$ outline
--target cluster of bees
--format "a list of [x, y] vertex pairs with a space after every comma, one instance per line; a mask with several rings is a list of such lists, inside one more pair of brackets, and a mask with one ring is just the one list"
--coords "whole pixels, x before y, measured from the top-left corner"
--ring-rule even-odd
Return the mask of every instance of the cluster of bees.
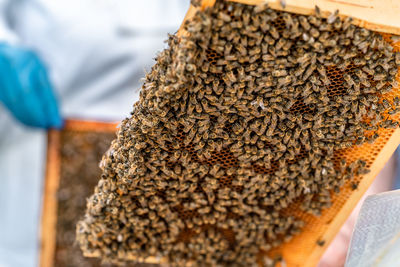
[[288, 240], [302, 229], [303, 222], [287, 213], [289, 206], [297, 204], [306, 212], [317, 215], [326, 207], [330, 207], [332, 192], [338, 192], [345, 181], [368, 172], [366, 162], [360, 159], [353, 162], [335, 161], [335, 151], [376, 140], [378, 128], [393, 128], [399, 126], [389, 117], [400, 109], [400, 99], [382, 102], [382, 95], [396, 87], [397, 70], [400, 64], [400, 55], [378, 34], [353, 25], [350, 18], [341, 19], [336, 12], [327, 18], [322, 18], [317, 8], [315, 15], [305, 16], [272, 10], [265, 6], [253, 6], [217, 1], [214, 7], [198, 13], [184, 24], [185, 33], [182, 37], [170, 36], [168, 41], [169, 47], [158, 55], [157, 62], [147, 76], [130, 118], [123, 121], [116, 140], [101, 162], [103, 173], [95, 192], [88, 201], [86, 217], [77, 225], [77, 235], [81, 248], [88, 253], [96, 253], [109, 260], [121, 260], [134, 257], [139, 261], [149, 256], [167, 257], [171, 265], [182, 266], [187, 263], [202, 266], [250, 266], [261, 263], [271, 267], [276, 261], [260, 255], [260, 251], [267, 251]]

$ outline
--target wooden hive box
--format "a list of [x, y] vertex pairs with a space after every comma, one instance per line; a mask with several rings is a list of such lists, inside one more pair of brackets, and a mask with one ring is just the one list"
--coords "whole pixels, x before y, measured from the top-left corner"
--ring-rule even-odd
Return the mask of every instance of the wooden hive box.
[[[86, 206], [86, 199], [92, 193], [101, 173], [98, 163], [101, 159], [101, 155], [107, 150], [111, 142], [115, 137], [115, 133], [117, 129], [117, 124], [113, 123], [109, 123], [88, 121], [68, 120], [63, 131], [51, 130], [48, 133], [48, 140], [43, 205], [41, 222], [40, 263], [40, 267], [65, 266], [63, 258], [70, 256], [72, 252], [75, 259], [70, 259], [71, 263], [75, 260], [83, 260], [79, 246], [74, 246], [73, 242], [69, 242], [70, 247], [65, 248], [64, 242], [58, 242], [57, 239], [63, 239], [60, 235], [70, 235], [75, 232], [75, 225], [77, 218], [82, 217]], [[83, 259], [86, 261], [85, 266], [99, 266], [100, 260], [88, 259]], [[80, 181], [74, 177], [65, 177], [67, 167], [67, 173], [76, 174], [81, 171]], [[80, 153], [85, 157], [85, 161], [80, 161], [79, 156], [71, 162], [67, 162], [68, 158], [75, 157]], [[68, 148], [71, 156], [63, 155], [69, 151], [62, 151]], [[65, 239], [75, 239], [74, 234]], [[71, 190], [73, 190], [74, 196], [71, 195]], [[71, 202], [66, 206], [67, 201]], [[66, 214], [59, 214], [64, 211]], [[65, 211], [60, 210], [62, 207]]]

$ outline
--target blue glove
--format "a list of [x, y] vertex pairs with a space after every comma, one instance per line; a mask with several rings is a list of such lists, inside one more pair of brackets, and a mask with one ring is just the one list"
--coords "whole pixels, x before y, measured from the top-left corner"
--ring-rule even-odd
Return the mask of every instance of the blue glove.
[[26, 125], [35, 127], [46, 128], [60, 128], [64, 125], [58, 107], [56, 98], [54, 94], [45, 68], [41, 61], [33, 52], [3, 43], [0, 43], [0, 100], [13, 115], [17, 119]]

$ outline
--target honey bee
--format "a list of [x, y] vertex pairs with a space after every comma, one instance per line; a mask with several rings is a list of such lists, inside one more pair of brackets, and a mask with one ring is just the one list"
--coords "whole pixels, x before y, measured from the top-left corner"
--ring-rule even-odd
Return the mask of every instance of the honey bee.
[[308, 19], [309, 23], [317, 27], [319, 27], [321, 24], [321, 19], [318, 18], [314, 16], [312, 16], [308, 17]]
[[279, 78], [278, 81], [278, 87], [280, 87], [287, 86], [292, 80], [292, 76], [287, 76], [283, 78]]
[[275, 27], [271, 26], [270, 26], [269, 30], [269, 34], [276, 40], [279, 39], [280, 36], [278, 31]]
[[315, 5], [315, 13], [317, 17], [321, 17], [321, 11], [319, 7], [320, 6]]
[[299, 18], [298, 19], [300, 24], [304, 30], [309, 31], [311, 27], [309, 23], [308, 22], [307, 18], [303, 16], [299, 16]]
[[342, 28], [345, 32], [350, 26], [353, 20], [352, 17], [346, 17], [343, 22], [342, 27]]
[[220, 19], [225, 22], [229, 22], [227, 23], [231, 22], [231, 16], [230, 16], [224, 12], [220, 12], [219, 14], [218, 12], [218, 19]]
[[312, 27], [309, 32], [312, 37], [314, 38], [318, 38], [320, 34], [320, 33], [317, 29]]
[[395, 63], [398, 67], [400, 64], [400, 53], [398, 52], [396, 53], [395, 54]]
[[256, 6], [255, 7], [253, 10], [254, 13], [256, 14], [260, 13], [264, 11], [268, 8], [268, 3], [263, 3], [265, 4], [260, 4]]
[[384, 73], [375, 73], [373, 79], [376, 81], [381, 81], [386, 78], [386, 74]]
[[281, 70], [276, 70], [272, 72], [272, 75], [275, 77], [280, 77], [285, 76], [287, 75], [287, 71], [283, 69]]

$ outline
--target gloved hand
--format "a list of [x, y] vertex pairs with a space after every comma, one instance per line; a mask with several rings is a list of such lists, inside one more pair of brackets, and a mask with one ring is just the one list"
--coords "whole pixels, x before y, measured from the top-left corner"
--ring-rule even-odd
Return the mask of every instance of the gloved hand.
[[46, 128], [62, 128], [63, 122], [58, 107], [56, 98], [53, 92], [45, 67], [35, 53], [18, 47], [9, 45], [5, 43], [0, 43], [0, 100], [13, 115], [17, 119], [26, 125], [35, 127]]

